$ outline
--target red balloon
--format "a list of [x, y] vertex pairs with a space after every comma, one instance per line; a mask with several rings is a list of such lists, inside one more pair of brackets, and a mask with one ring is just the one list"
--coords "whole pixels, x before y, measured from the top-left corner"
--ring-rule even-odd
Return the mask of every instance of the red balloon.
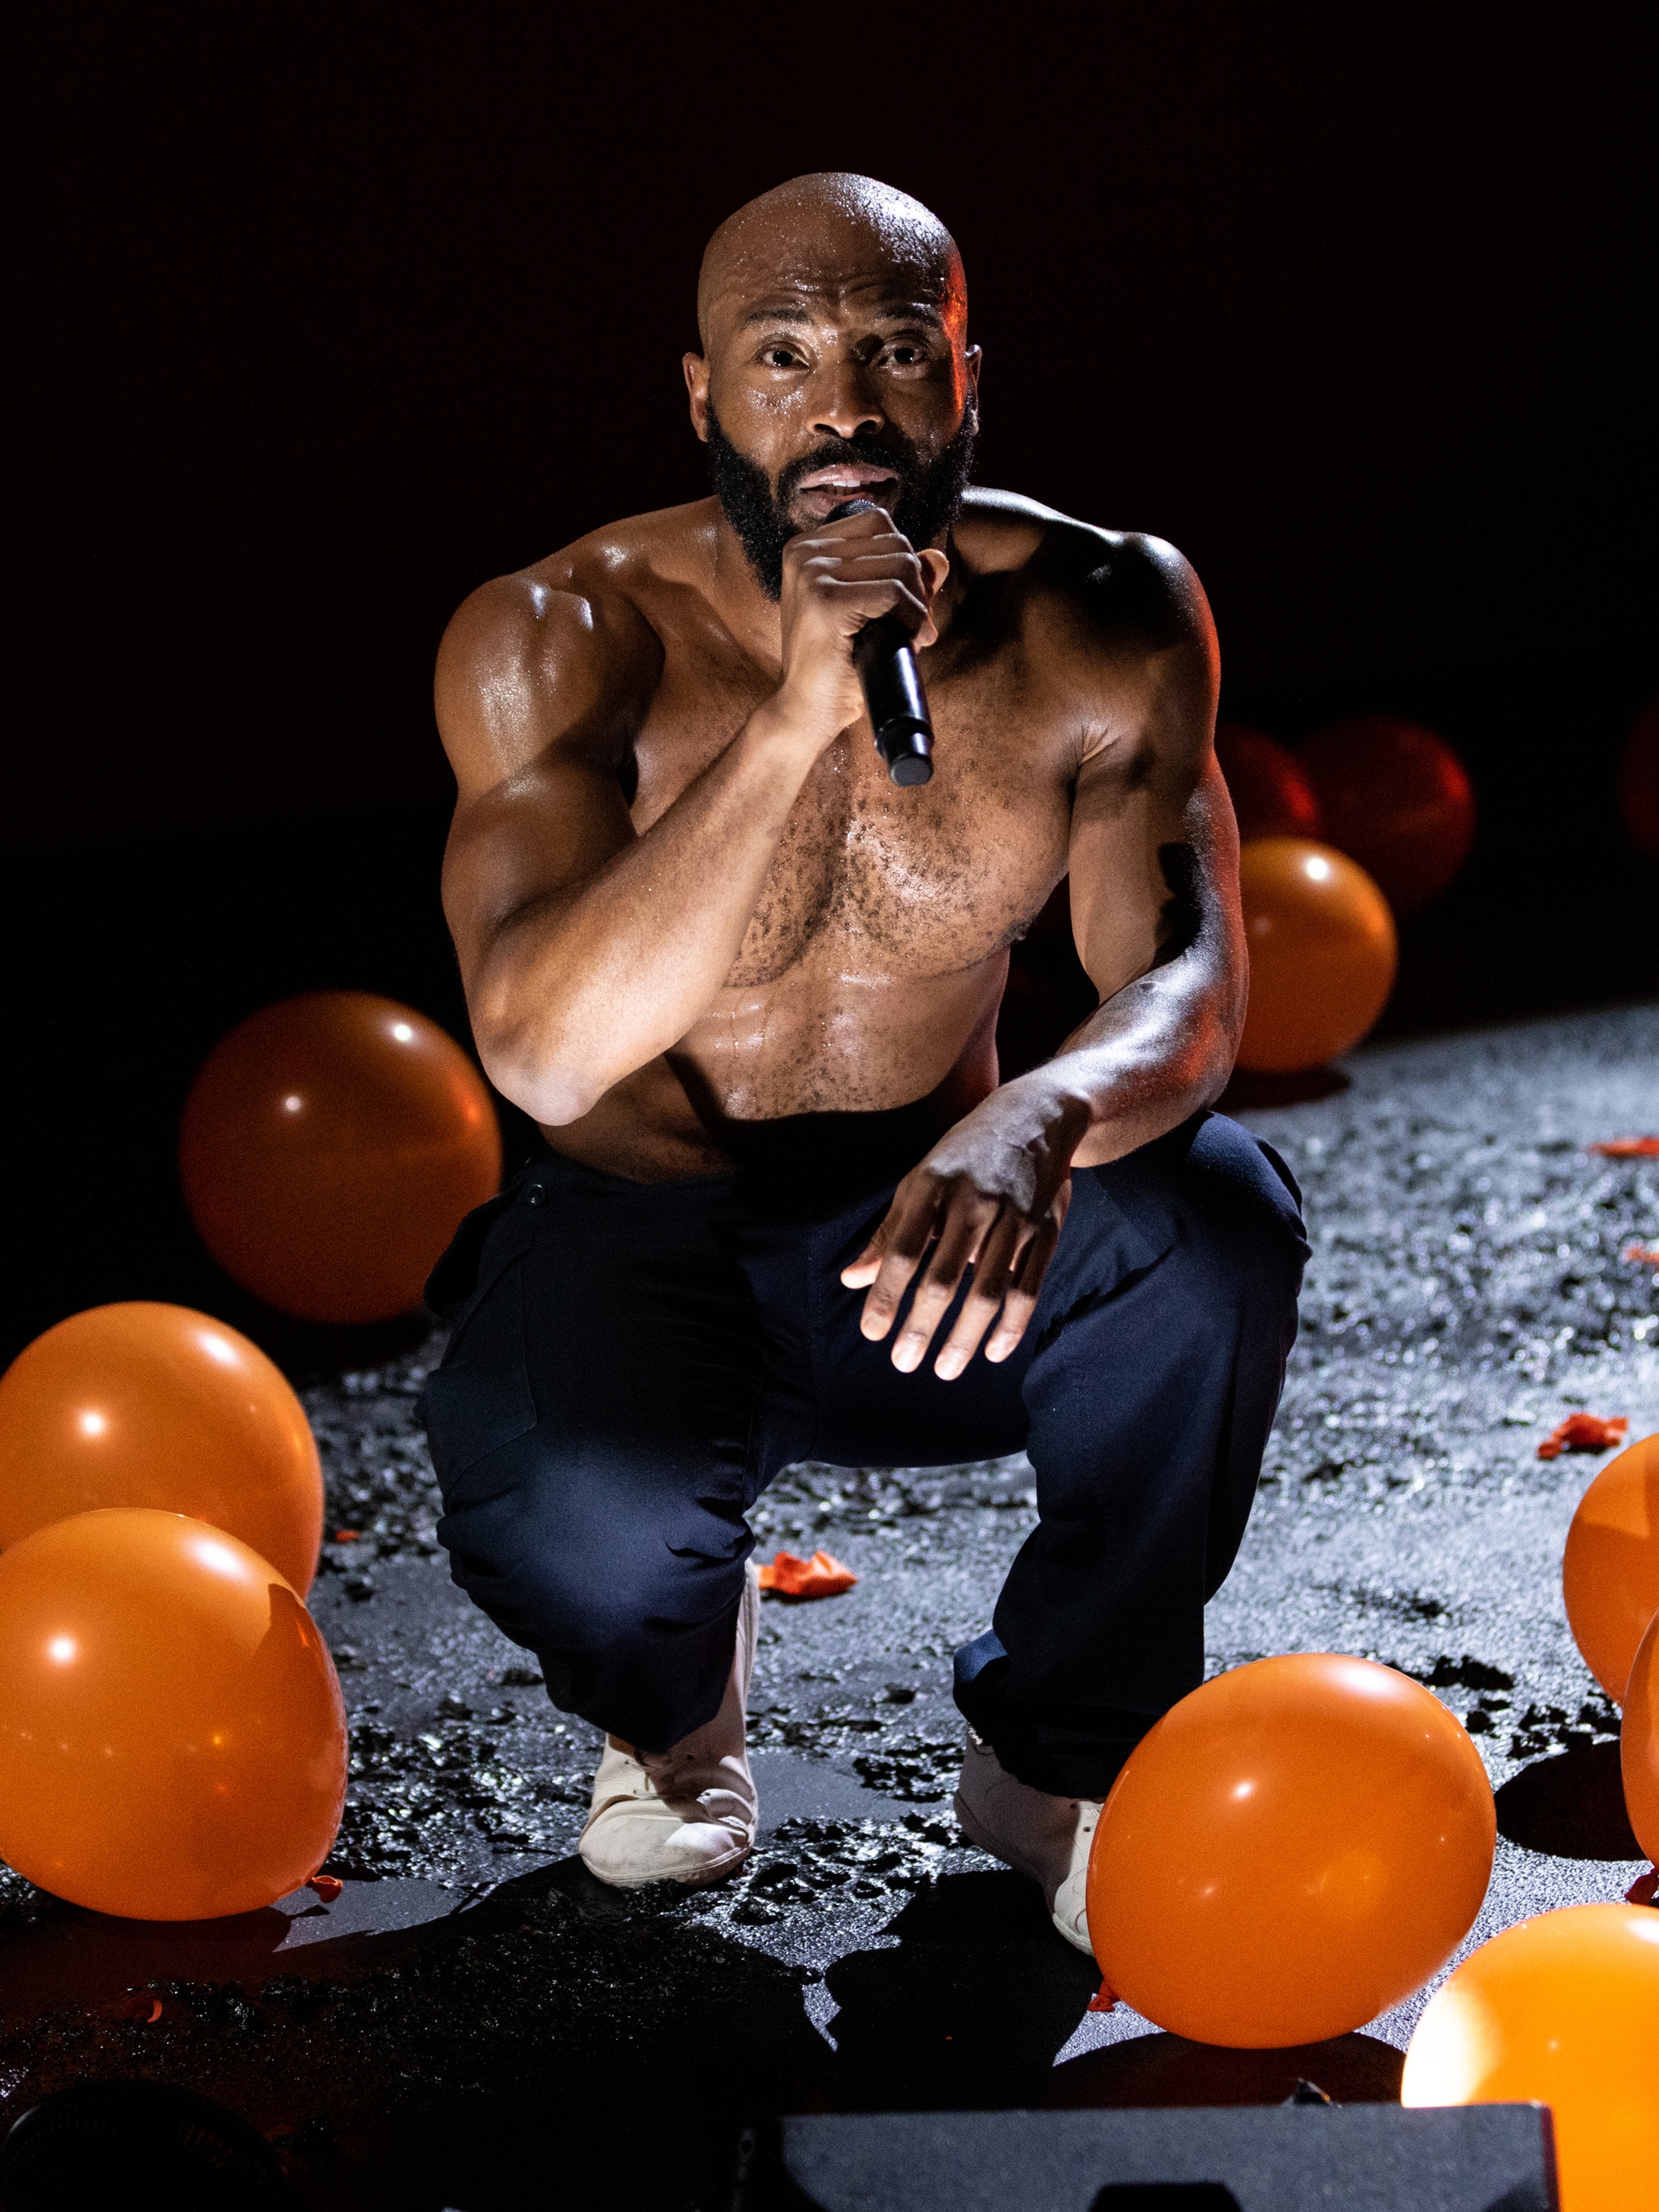
[[1318, 840], [1322, 836], [1320, 809], [1309, 780], [1293, 753], [1273, 738], [1247, 726], [1223, 724], [1215, 730], [1215, 750], [1232, 799], [1241, 842], [1284, 836]]
[[106, 1506], [148, 1506], [185, 1514], [228, 1530], [273, 1564], [302, 1596], [312, 1584], [321, 1536], [325, 1498], [319, 1455], [303, 1407], [281, 1372], [252, 1341], [205, 1314], [161, 1303], [129, 1302], [94, 1308], [57, 1324], [27, 1346], [0, 1378], [0, 1548], [69, 1516]]
[[37, 1531], [0, 1554], [0, 1854], [24, 1876], [52, 1893], [100, 1911], [145, 1919], [196, 1919], [257, 1910], [299, 1887], [331, 1849], [343, 1801], [347, 1753], [344, 1707], [331, 1657], [303, 1603], [276, 1571], [234, 1536], [187, 1516], [143, 1508], [110, 1508], [70, 1516]]
[[1370, 716], [1338, 722], [1317, 734], [1302, 751], [1301, 763], [1323, 814], [1325, 840], [1358, 862], [1376, 881], [1396, 914], [1409, 914], [1427, 904], [1451, 883], [1466, 860], [1473, 841], [1475, 816], [1474, 789], [1460, 759], [1443, 740], [1422, 726], [1391, 716]]
[[1653, 702], [1638, 718], [1627, 739], [1621, 764], [1620, 781], [1620, 809], [1626, 828], [1633, 841], [1647, 853], [1659, 856], [1659, 701]]
[[363, 992], [321, 992], [287, 1000], [250, 1017], [220, 1042], [198, 1073], [185, 1103], [179, 1145], [185, 1204], [206, 1246], [229, 1275], [275, 1308], [317, 1322], [354, 1323], [385, 1319], [420, 1307], [425, 1279], [464, 1216], [496, 1192], [501, 1173], [501, 1139], [488, 1091], [471, 1061], [450, 1037], [416, 1011]]

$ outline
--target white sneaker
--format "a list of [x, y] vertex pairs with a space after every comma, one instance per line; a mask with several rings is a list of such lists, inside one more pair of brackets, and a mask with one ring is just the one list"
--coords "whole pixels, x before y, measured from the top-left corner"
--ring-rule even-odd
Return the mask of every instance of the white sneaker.
[[590, 1814], [579, 1842], [580, 1855], [592, 1875], [610, 1886], [629, 1889], [665, 1881], [698, 1887], [721, 1881], [741, 1865], [752, 1850], [757, 1828], [757, 1794], [744, 1747], [746, 1700], [757, 1637], [760, 1585], [751, 1563], [738, 1610], [734, 1657], [725, 1697], [715, 1718], [660, 1754], [641, 1753], [609, 1737], [594, 1779]]
[[992, 1748], [969, 1729], [963, 1772], [953, 1804], [957, 1820], [972, 1844], [1040, 1883], [1056, 1930], [1082, 1953], [1092, 1954], [1086, 1915], [1086, 1875], [1091, 1846], [1103, 1802], [1059, 1796], [1040, 1791], [1005, 1772]]

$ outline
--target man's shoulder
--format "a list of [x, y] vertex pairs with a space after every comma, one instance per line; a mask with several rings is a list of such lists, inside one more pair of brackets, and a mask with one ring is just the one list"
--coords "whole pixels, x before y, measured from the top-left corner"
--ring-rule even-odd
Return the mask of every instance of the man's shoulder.
[[629, 660], [653, 661], [659, 643], [653, 612], [658, 601], [692, 580], [713, 528], [712, 501], [702, 501], [625, 519], [589, 533], [521, 569], [494, 578], [471, 592], [458, 609], [446, 632], [439, 664], [483, 671], [501, 663], [568, 659], [605, 661], [617, 653]]
[[1029, 618], [1052, 618], [1094, 635], [1155, 650], [1211, 635], [1209, 611], [1195, 571], [1170, 542], [1148, 533], [1116, 530], [1080, 520], [1018, 494], [975, 487], [966, 496], [957, 528], [958, 543], [976, 580], [999, 579], [1016, 590]]

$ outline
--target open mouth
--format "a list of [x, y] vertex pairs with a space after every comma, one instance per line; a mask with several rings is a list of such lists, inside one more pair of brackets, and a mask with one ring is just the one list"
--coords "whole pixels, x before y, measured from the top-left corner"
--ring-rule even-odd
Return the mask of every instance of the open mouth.
[[791, 502], [792, 507], [809, 520], [821, 521], [842, 502], [855, 498], [867, 498], [890, 510], [900, 492], [899, 479], [890, 468], [876, 465], [841, 462], [814, 471], [802, 479]]

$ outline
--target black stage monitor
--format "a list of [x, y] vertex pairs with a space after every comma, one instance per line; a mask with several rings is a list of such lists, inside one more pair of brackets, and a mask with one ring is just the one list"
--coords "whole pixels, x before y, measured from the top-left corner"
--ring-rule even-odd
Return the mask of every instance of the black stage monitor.
[[1264, 2107], [787, 2117], [756, 2137], [737, 2203], [750, 2212], [1559, 2212], [1549, 2112], [1536, 2104], [1407, 2110], [1391, 2105], [1306, 2105]]

